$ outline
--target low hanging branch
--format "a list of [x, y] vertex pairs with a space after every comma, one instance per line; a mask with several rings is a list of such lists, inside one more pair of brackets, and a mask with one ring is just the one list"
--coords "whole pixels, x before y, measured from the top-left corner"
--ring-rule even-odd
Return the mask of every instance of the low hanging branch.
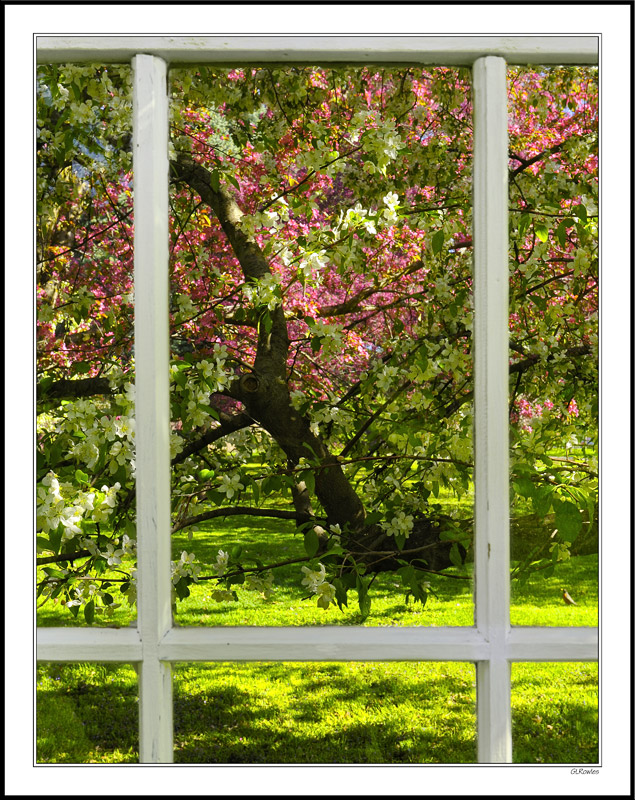
[[190, 456], [198, 452], [207, 446], [232, 433], [250, 426], [254, 424], [254, 420], [246, 414], [242, 413], [231, 415], [220, 412], [219, 417], [220, 425], [204, 434], [184, 447], [184, 449], [172, 459], [172, 465], [174, 466], [184, 461]]
[[96, 396], [101, 395], [110, 395], [114, 393], [108, 378], [104, 378], [94, 377], [95, 378], [72, 379], [61, 379], [53, 382], [49, 385], [37, 385], [37, 400], [42, 401], [72, 399], [76, 399]]
[[301, 514], [295, 511], [276, 509], [263, 509], [251, 507], [239, 506], [217, 508], [183, 520], [175, 525], [172, 529], [173, 534], [183, 529], [215, 518], [241, 515], [258, 517], [282, 519], [295, 521], [301, 524], [311, 521], [313, 518], [306, 514]]

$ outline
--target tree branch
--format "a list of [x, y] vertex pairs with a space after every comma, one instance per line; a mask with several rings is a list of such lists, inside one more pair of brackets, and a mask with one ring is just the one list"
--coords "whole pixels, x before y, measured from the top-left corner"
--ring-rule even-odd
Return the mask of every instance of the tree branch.
[[186, 527], [210, 520], [215, 518], [240, 515], [291, 520], [302, 522], [307, 522], [311, 520], [309, 516], [296, 513], [298, 512], [279, 509], [261, 509], [252, 507], [238, 506], [221, 507], [186, 519], [175, 525], [172, 529], [173, 534], [181, 530]]
[[568, 140], [565, 140], [558, 144], [544, 150], [529, 159], [525, 159], [517, 154], [510, 153], [510, 157], [520, 163], [520, 166], [512, 170], [509, 177], [513, 178], [535, 163], [543, 159], [547, 156], [560, 151], [564, 146]]
[[91, 556], [93, 554], [88, 550], [81, 550], [71, 554], [61, 554], [50, 556], [36, 558], [36, 563], [38, 566], [52, 563], [56, 563], [64, 561], [69, 561], [71, 562], [78, 559]]
[[53, 400], [74, 399], [99, 395], [109, 395], [114, 393], [107, 378], [96, 378], [70, 379], [62, 379], [55, 381], [49, 386], [42, 390], [40, 385], [37, 386], [37, 399], [41, 401], [46, 400]]
[[[176, 179], [185, 183], [196, 192], [215, 214], [241, 267], [245, 279], [256, 281], [271, 272], [268, 262], [259, 246], [248, 238], [240, 228], [240, 220], [243, 214], [231, 193], [224, 187], [213, 188], [212, 175], [206, 168], [196, 163], [192, 157], [181, 154], [176, 161], [171, 162], [171, 168]], [[287, 326], [282, 306], [276, 306], [269, 314], [270, 326], [260, 325], [257, 351], [254, 363], [254, 370], [270, 370], [278, 377], [284, 378], [289, 342]]]
[[[533, 354], [528, 356], [528, 357], [509, 366], [509, 374], [513, 374], [518, 372], [522, 372], [537, 364], [540, 360], [540, 356]], [[587, 345], [582, 345], [566, 349], [564, 354], [569, 358], [573, 358], [590, 354], [592, 349]], [[553, 355], [551, 354], [547, 357], [547, 361], [553, 360]]]
[[191, 455], [201, 450], [210, 444], [229, 434], [254, 424], [254, 420], [245, 413], [241, 413], [234, 415], [230, 415], [220, 412], [220, 426], [207, 432], [197, 439], [189, 444], [178, 454], [173, 458], [171, 463], [174, 466], [182, 462]]

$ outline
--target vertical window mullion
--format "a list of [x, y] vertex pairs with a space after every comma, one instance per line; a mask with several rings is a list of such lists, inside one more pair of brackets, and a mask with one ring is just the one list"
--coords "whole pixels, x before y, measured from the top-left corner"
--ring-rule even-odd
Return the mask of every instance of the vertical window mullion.
[[136, 435], [136, 476], [138, 579], [137, 607], [143, 657], [139, 672], [140, 762], [172, 762], [172, 689], [170, 664], [159, 660], [158, 644], [171, 626], [170, 531], [169, 356], [168, 303], [168, 140], [167, 66], [161, 58], [138, 54], [133, 60], [134, 87], [133, 136], [135, 331]]
[[476, 626], [489, 642], [490, 660], [477, 662], [477, 717], [479, 762], [511, 762], [511, 691], [507, 641], [510, 630], [509, 539], [508, 326], [508, 168], [506, 65], [504, 58], [488, 56], [476, 60], [473, 69], [474, 99], [474, 187], [473, 191], [474, 259], [474, 285], [475, 501], [475, 604]]

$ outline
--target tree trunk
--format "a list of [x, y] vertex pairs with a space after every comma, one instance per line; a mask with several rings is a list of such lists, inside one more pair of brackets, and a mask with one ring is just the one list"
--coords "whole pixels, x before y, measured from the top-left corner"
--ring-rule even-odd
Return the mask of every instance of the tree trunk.
[[[362, 529], [365, 517], [363, 505], [344, 474], [339, 463], [319, 437], [311, 433], [309, 421], [293, 408], [286, 378], [289, 338], [283, 307], [279, 305], [270, 312], [270, 326], [260, 325], [257, 350], [252, 371], [244, 374], [230, 386], [229, 394], [243, 404], [248, 414], [260, 424], [275, 440], [285, 453], [291, 465], [296, 466], [303, 456], [316, 468], [315, 492], [327, 515], [329, 522], [357, 531]], [[217, 217], [241, 266], [245, 280], [256, 280], [270, 272], [269, 264], [257, 244], [248, 240], [239, 225], [242, 212], [228, 190], [221, 186], [218, 191], [212, 188], [210, 173], [190, 158], [181, 156], [172, 166], [175, 176], [196, 191]]]

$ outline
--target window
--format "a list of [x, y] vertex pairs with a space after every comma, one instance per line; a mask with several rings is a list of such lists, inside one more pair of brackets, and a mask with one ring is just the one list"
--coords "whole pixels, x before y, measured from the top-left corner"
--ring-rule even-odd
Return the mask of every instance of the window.
[[[135, 342], [137, 407], [145, 411], [137, 415], [138, 625], [131, 629], [88, 629], [42, 628], [37, 635], [37, 658], [42, 661], [120, 661], [139, 665], [140, 760], [145, 763], [171, 763], [173, 747], [171, 663], [202, 661], [292, 661], [375, 660], [464, 661], [476, 663], [478, 759], [482, 764], [511, 762], [511, 663], [539, 661], [595, 661], [598, 656], [598, 628], [522, 627], [510, 626], [509, 537], [509, 439], [507, 427], [499, 422], [508, 418], [507, 377], [508, 369], [507, 64], [595, 64], [598, 60], [598, 38], [590, 37], [459, 37], [352, 39], [261, 37], [215, 38], [109, 37], [38, 37], [37, 50], [39, 62], [132, 62], [134, 88]], [[370, 50], [374, 61], [463, 65], [473, 70], [474, 133], [473, 222], [474, 251], [475, 479], [475, 626], [434, 628], [193, 628], [172, 626], [170, 566], [168, 322], [168, 108], [166, 84], [169, 64], [260, 61], [366, 61]]]

